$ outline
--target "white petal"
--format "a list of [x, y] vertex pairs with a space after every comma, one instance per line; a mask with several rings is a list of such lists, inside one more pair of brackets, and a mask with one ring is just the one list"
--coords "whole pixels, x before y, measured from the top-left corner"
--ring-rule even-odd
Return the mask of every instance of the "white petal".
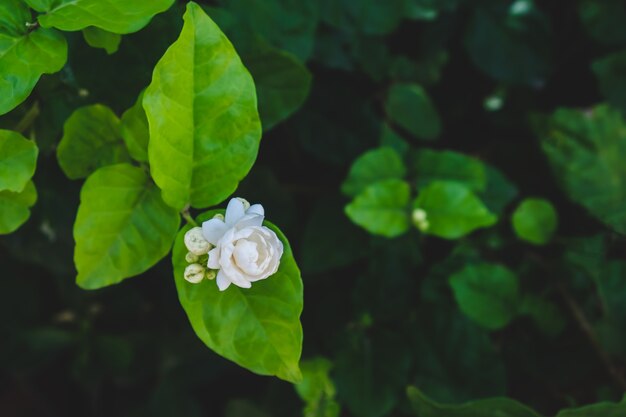
[[220, 291], [224, 291], [225, 290], [230, 286], [231, 282], [226, 276], [223, 272], [224, 271], [220, 270], [217, 275], [216, 282], [218, 287]]
[[220, 269], [219, 259], [220, 255], [220, 252], [219, 247], [217, 247], [208, 252], [208, 256], [209, 254], [208, 260], [207, 267], [211, 269]]
[[253, 204], [255, 205], [251, 205], [249, 209], [246, 212], [246, 214], [250, 215], [251, 214], [256, 214], [262, 216], [264, 216], [264, 209], [262, 205], [260, 204]]
[[245, 212], [244, 203], [236, 198], [232, 198], [229, 202], [226, 210], [225, 219], [226, 224], [230, 227], [234, 226], [243, 216], [244, 218]]
[[236, 225], [236, 228], [240, 230], [246, 228], [253, 226], [261, 226], [263, 222], [264, 218], [263, 216], [255, 214], [246, 214], [243, 218], [238, 221]]
[[211, 219], [202, 223], [202, 228], [203, 234], [206, 240], [215, 246], [224, 234], [229, 228], [224, 222], [218, 219]]

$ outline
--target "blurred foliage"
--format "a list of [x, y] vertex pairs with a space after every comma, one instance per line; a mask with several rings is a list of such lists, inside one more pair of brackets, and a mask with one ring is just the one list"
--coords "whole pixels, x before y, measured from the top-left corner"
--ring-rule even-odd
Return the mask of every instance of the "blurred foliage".
[[[101, 2], [101, 8], [131, 2], [145, 13], [139, 25], [125, 14], [104, 23], [97, 13], [81, 28], [73, 23], [91, 0], [79, 0], [65, 15], [54, 10], [67, 1], [7, 0], [0, 7], [0, 139], [1, 174], [0, 195], [0, 265], [0, 416], [76, 416], [375, 417], [540, 417], [620, 417], [626, 415], [626, 163], [626, 4], [621, 0], [580, 0], [564, 3], [541, 0], [206, 0], [198, 2], [229, 38], [255, 82], [263, 134], [256, 163], [235, 194], [264, 205], [270, 220], [288, 235], [304, 281], [302, 380], [296, 385], [252, 373], [208, 350], [193, 332], [178, 300], [171, 261], [162, 261], [139, 277], [92, 292], [77, 287], [73, 252], [82, 235], [73, 233], [82, 179], [100, 167], [132, 159], [147, 163], [148, 123], [141, 102], [159, 60], [181, 31], [186, 1]], [[99, 233], [129, 233], [142, 218], [114, 225], [103, 221], [99, 209], [126, 208], [93, 181], [86, 183], [97, 201], [78, 218], [99, 223]], [[253, 341], [221, 353], [241, 363], [241, 350], [251, 357], [264, 342], [263, 327], [252, 327]], [[196, 314], [208, 335], [217, 308], [208, 292]], [[153, 257], [120, 264], [146, 267], [161, 256], [168, 238], [154, 233]], [[36, 172], [31, 156], [16, 151], [29, 138], [39, 147]], [[25, 26], [36, 18], [27, 5], [47, 15], [41, 27]], [[261, 307], [278, 317], [285, 311], [268, 301]], [[131, 169], [136, 180], [150, 182], [139, 168]], [[198, 114], [210, 114], [211, 107], [197, 107]]]

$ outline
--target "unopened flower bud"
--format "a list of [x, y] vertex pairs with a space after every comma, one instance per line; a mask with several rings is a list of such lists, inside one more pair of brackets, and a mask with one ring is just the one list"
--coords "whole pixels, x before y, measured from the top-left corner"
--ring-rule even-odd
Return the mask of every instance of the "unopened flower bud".
[[184, 279], [189, 282], [195, 284], [199, 283], [204, 279], [206, 270], [202, 265], [195, 263], [187, 266], [184, 272]]
[[205, 275], [207, 280], [213, 280], [215, 279], [217, 275], [217, 271], [216, 270], [208, 269]]
[[244, 211], [247, 211], [250, 207], [251, 206], [249, 202], [245, 199], [238, 197], [235, 198], [240, 201], [243, 205], [244, 207]]
[[200, 256], [197, 255], [190, 252], [188, 252], [185, 257], [186, 262], [189, 263], [196, 263], [199, 261], [200, 257]]
[[206, 240], [202, 232], [202, 227], [194, 227], [187, 232], [184, 237], [184, 242], [189, 252], [195, 255], [202, 255], [208, 253], [212, 249], [212, 245]]
[[412, 220], [416, 227], [422, 231], [424, 231], [428, 229], [430, 225], [428, 220], [427, 219], [427, 212], [421, 208], [417, 208], [413, 210], [412, 215]]
[[223, 214], [218, 213], [213, 216], [213, 219], [217, 219], [223, 221], [225, 221], [225, 218]]

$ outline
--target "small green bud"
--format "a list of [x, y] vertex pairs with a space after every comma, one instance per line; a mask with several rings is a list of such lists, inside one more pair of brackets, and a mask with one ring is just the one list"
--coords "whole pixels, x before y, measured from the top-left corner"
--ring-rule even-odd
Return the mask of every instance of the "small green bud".
[[250, 207], [251, 206], [249, 202], [245, 199], [238, 197], [235, 198], [241, 202], [243, 202], [242, 203], [244, 207], [244, 211], [247, 211]]
[[199, 261], [200, 257], [197, 255], [190, 252], [188, 252], [185, 257], [186, 262], [189, 263], [196, 263]]
[[206, 273], [206, 279], [210, 280], [214, 280], [215, 279], [217, 275], [217, 271], [216, 270], [209, 269]]
[[206, 240], [202, 232], [202, 227], [195, 227], [186, 232], [184, 238], [184, 242], [189, 252], [199, 256], [208, 253], [212, 249], [212, 245]]
[[422, 231], [426, 231], [429, 227], [429, 223], [427, 219], [427, 212], [421, 208], [417, 208], [413, 210], [412, 217], [413, 222], [418, 229]]
[[225, 218], [223, 214], [218, 213], [213, 216], [213, 219], [217, 219], [223, 221], [225, 220]]

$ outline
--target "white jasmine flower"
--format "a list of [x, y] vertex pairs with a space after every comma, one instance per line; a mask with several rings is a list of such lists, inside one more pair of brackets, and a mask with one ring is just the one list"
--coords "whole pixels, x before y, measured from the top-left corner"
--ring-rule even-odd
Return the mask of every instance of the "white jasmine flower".
[[184, 279], [191, 283], [197, 284], [203, 280], [205, 276], [206, 271], [205, 267], [196, 263], [194, 263], [187, 266], [184, 272]]
[[202, 228], [205, 240], [216, 246], [209, 253], [208, 268], [218, 270], [216, 280], [219, 290], [224, 291], [231, 283], [243, 288], [250, 288], [252, 282], [264, 279], [274, 274], [278, 269], [283, 252], [283, 245], [274, 232], [270, 229], [262, 225], [264, 217], [264, 208], [259, 204], [250, 205], [239, 199], [233, 197], [228, 204], [224, 220], [214, 218], [203, 223]]
[[212, 249], [212, 245], [206, 240], [200, 227], [195, 227], [186, 232], [184, 237], [184, 241], [185, 245], [191, 254], [200, 256], [208, 253]]

